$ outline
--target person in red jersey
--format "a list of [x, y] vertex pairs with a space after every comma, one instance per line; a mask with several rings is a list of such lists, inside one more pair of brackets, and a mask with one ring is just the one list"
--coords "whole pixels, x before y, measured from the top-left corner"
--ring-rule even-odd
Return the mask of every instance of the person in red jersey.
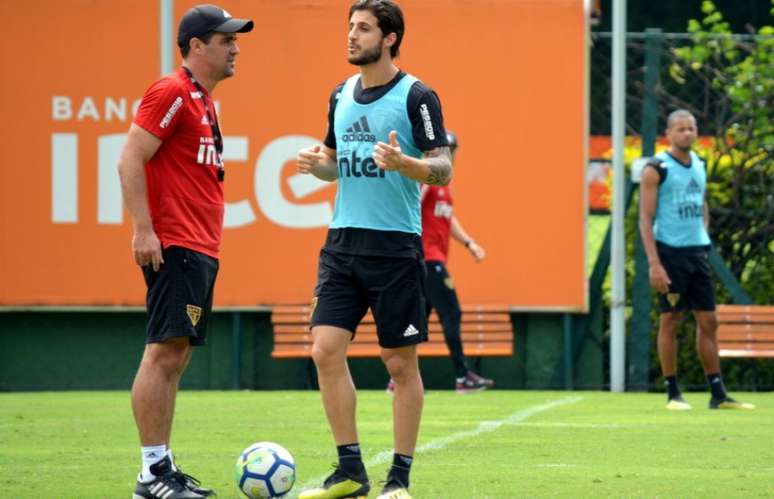
[[118, 165], [125, 204], [133, 220], [132, 250], [135, 262], [141, 267], [147, 288], [146, 346], [132, 389], [132, 406], [142, 448], [142, 467], [132, 499], [195, 499], [212, 495], [213, 491], [200, 486], [198, 480], [181, 472], [176, 466], [169, 446], [176, 396], [180, 378], [191, 357], [192, 347], [205, 344], [207, 324], [211, 312], [224, 214], [222, 138], [211, 93], [219, 81], [235, 75], [235, 58], [240, 54], [235, 34], [250, 32], [254, 26], [251, 20], [233, 18], [227, 11], [213, 5], [198, 5], [187, 11], [181, 19], [177, 39], [183, 61], [182, 68], [152, 84], [145, 93], [130, 129]]
[[[494, 382], [481, 376], [470, 369], [467, 365], [461, 342], [461, 310], [453, 281], [446, 267], [448, 257], [450, 236], [466, 248], [478, 263], [485, 258], [485, 252], [463, 228], [456, 216], [453, 215], [453, 200], [450, 186], [423, 185], [421, 190], [422, 240], [425, 260], [428, 274], [426, 283], [427, 315], [435, 308], [441, 322], [445, 340], [450, 352], [456, 378], [455, 386], [457, 392], [464, 393], [483, 390], [494, 386]], [[447, 140], [454, 160], [458, 143], [456, 135], [452, 131], [447, 131]], [[393, 384], [391, 379], [387, 390], [393, 391]]]

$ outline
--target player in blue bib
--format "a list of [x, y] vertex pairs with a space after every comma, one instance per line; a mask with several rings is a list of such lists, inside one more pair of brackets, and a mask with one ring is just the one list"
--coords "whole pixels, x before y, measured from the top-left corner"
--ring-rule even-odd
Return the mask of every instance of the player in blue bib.
[[320, 258], [311, 321], [313, 352], [324, 407], [337, 447], [339, 464], [320, 488], [302, 492], [298, 499], [326, 499], [367, 496], [370, 486], [360, 453], [355, 417], [356, 394], [347, 363], [347, 350], [363, 317], [370, 307], [376, 323], [382, 360], [395, 383], [394, 402], [394, 459], [379, 499], [409, 499], [409, 476], [420, 422], [424, 396], [417, 356], [417, 344], [427, 340], [427, 321], [425, 309], [425, 271], [421, 238], [420, 184], [445, 185], [451, 180], [451, 161], [438, 95], [416, 78], [401, 71], [394, 63], [404, 32], [403, 12], [392, 0], [357, 0], [349, 11], [348, 60], [361, 70], [336, 87], [330, 96], [327, 134], [324, 143], [298, 152], [298, 170], [338, 184], [334, 214]]
[[718, 323], [715, 311], [714, 289], [708, 261], [710, 242], [708, 233], [709, 215], [706, 199], [706, 173], [704, 163], [691, 148], [697, 137], [696, 118], [687, 110], [676, 110], [668, 116], [666, 133], [671, 148], [651, 158], [643, 172], [640, 190], [640, 229], [644, 247], [648, 258], [651, 285], [659, 294], [661, 316], [658, 337], [658, 351], [663, 375], [666, 381], [668, 401], [666, 408], [672, 410], [688, 410], [692, 408], [682, 397], [676, 380], [677, 362], [676, 333], [685, 311], [692, 310], [697, 326], [697, 349], [711, 392], [709, 409], [753, 409], [753, 405], [736, 401], [727, 394], [721, 377], [716, 334]]

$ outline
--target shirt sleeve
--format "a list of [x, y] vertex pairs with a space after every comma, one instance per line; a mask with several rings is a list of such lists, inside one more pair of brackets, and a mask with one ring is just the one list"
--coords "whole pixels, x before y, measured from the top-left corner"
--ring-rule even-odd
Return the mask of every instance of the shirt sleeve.
[[644, 168], [651, 167], [656, 170], [659, 175], [659, 185], [663, 184], [666, 178], [668, 171], [663, 165], [664, 161], [658, 157], [654, 157], [649, 159], [646, 163]]
[[407, 109], [412, 125], [412, 132], [414, 140], [419, 149], [423, 151], [429, 151], [438, 147], [448, 146], [444, 124], [440, 100], [435, 92], [418, 80], [410, 89], [407, 101]]
[[325, 146], [336, 151], [336, 140], [334, 124], [335, 109], [342, 89], [344, 85], [344, 82], [334, 88], [329, 100], [328, 115], [328, 126], [326, 135], [324, 141]]
[[168, 78], [164, 78], [151, 85], [142, 97], [140, 105], [134, 118], [133, 122], [163, 141], [170, 137], [180, 121], [181, 108], [184, 104], [184, 89]]

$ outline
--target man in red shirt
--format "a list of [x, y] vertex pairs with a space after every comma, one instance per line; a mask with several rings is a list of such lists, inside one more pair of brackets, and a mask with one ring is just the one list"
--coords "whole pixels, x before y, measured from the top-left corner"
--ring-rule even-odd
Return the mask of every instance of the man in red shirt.
[[[422, 240], [426, 265], [428, 273], [426, 285], [427, 309], [428, 316], [434, 307], [441, 322], [446, 343], [450, 352], [456, 376], [456, 392], [463, 393], [484, 390], [493, 386], [494, 382], [479, 375], [468, 368], [461, 343], [461, 310], [453, 281], [446, 267], [448, 256], [450, 235], [454, 239], [465, 246], [477, 262], [483, 261], [486, 252], [469, 236], [453, 213], [453, 200], [450, 186], [423, 185], [421, 190]], [[447, 140], [454, 160], [458, 143], [456, 135], [452, 131], [447, 131]], [[392, 379], [388, 385], [389, 392], [393, 390]]]
[[169, 446], [177, 390], [180, 378], [191, 357], [192, 347], [205, 344], [207, 323], [211, 311], [224, 213], [222, 148], [223, 142], [211, 93], [218, 82], [235, 74], [235, 57], [240, 53], [235, 34], [250, 32], [254, 26], [251, 20], [235, 19], [223, 9], [212, 5], [198, 5], [186, 12], [179, 25], [177, 38], [184, 64], [179, 70], [155, 82], [146, 92], [132, 124], [118, 165], [124, 200], [133, 220], [134, 231], [132, 247], [135, 262], [141, 266], [147, 287], [146, 303], [147, 311], [146, 347], [132, 390], [132, 405], [142, 447], [142, 467], [132, 499], [196, 499], [212, 495], [214, 491], [201, 487], [195, 478], [178, 471]]

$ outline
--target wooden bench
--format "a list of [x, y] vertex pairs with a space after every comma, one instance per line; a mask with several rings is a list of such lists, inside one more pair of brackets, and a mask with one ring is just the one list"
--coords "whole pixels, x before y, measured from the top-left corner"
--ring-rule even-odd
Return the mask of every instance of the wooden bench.
[[[471, 357], [494, 356], [513, 356], [513, 330], [508, 306], [494, 305], [469, 305], [462, 307], [461, 332], [464, 355]], [[311, 358], [312, 336], [309, 329], [310, 307], [305, 305], [280, 305], [272, 308], [271, 320], [273, 325], [274, 337], [273, 358]], [[374, 320], [370, 311], [361, 322], [357, 329], [354, 341], [348, 346], [348, 357], [379, 357], [380, 353]], [[448, 356], [449, 352], [445, 343], [441, 325], [434, 311], [429, 318], [429, 340], [418, 347], [418, 356]]]
[[718, 305], [717, 310], [719, 325], [717, 332], [718, 347], [720, 357], [741, 358], [749, 357], [758, 358], [774, 358], [774, 306], [752, 305]]

